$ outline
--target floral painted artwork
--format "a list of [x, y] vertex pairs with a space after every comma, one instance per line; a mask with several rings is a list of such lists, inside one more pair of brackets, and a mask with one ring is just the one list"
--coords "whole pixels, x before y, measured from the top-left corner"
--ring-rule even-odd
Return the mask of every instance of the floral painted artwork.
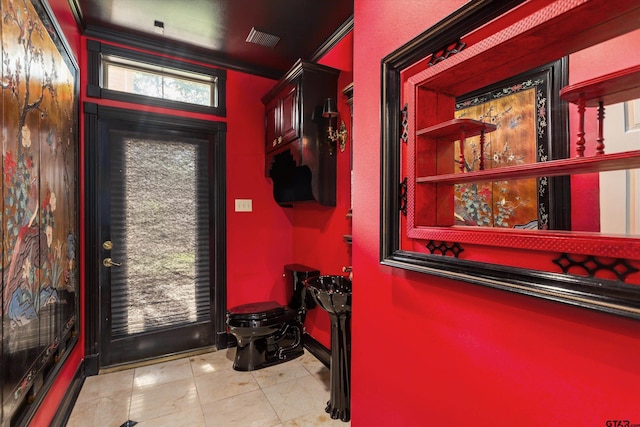
[[3, 423], [8, 420], [31, 385], [75, 326], [77, 314], [78, 268], [77, 144], [76, 131], [76, 69], [55, 39], [56, 34], [41, 5], [29, 0], [2, 0], [2, 142], [3, 146], [2, 209], [2, 364], [11, 368], [2, 370]]
[[[547, 160], [546, 147], [547, 123], [547, 111], [545, 91], [546, 83], [543, 78], [526, 80], [459, 101], [456, 105], [456, 118], [469, 118], [495, 124], [498, 128], [485, 136], [484, 157], [484, 169], [498, 168]], [[467, 183], [455, 185], [455, 221], [459, 225], [512, 228], [545, 228], [547, 219], [545, 195], [547, 191], [544, 177], [504, 181]], [[465, 163], [463, 172], [480, 171], [480, 136], [466, 139], [464, 147]], [[455, 153], [459, 152], [459, 142], [456, 142]]]

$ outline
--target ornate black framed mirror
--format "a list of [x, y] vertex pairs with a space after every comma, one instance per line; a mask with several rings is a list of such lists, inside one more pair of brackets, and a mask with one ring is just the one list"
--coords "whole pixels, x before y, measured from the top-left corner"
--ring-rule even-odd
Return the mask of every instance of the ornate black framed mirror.
[[[635, 226], [635, 169], [640, 166], [640, 151], [605, 134], [617, 126], [613, 119], [605, 118], [605, 108], [614, 112], [620, 103], [625, 118], [640, 94], [638, 56], [624, 57], [613, 73], [603, 52], [624, 51], [639, 41], [640, 6], [628, 1], [612, 4], [599, 0], [580, 2], [510, 1], [474, 0], [382, 60], [382, 169], [381, 262], [386, 265], [436, 275], [632, 317], [640, 318], [640, 241]], [[623, 177], [611, 182], [609, 174], [616, 172]], [[613, 228], [616, 223], [627, 223], [627, 228]], [[613, 193], [624, 184], [621, 197]]]

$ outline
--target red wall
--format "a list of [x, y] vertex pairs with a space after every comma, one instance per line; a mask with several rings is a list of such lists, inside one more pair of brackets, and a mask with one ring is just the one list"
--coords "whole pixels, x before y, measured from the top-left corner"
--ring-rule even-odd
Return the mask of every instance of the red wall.
[[[292, 212], [278, 206], [273, 198], [271, 180], [264, 175], [264, 106], [260, 99], [276, 82], [235, 72], [228, 72], [227, 89], [228, 130], [227, 141], [227, 279], [228, 307], [255, 301], [275, 300], [281, 303], [286, 303], [286, 292], [282, 277], [284, 265], [292, 262]], [[253, 199], [253, 212], [235, 212], [235, 198]]]
[[357, 90], [354, 100], [354, 186], [353, 245], [354, 287], [352, 358], [352, 423], [354, 427], [369, 426], [605, 426], [608, 419], [626, 419], [640, 424], [640, 373], [637, 362], [640, 358], [640, 337], [638, 321], [483, 287], [386, 267], [379, 264], [380, 206], [380, 66], [382, 58], [464, 4], [464, 0], [380, 2], [355, 0], [354, 49], [354, 83]]
[[[352, 63], [353, 37], [351, 32], [317, 62], [341, 70], [338, 78], [336, 98], [339, 114], [339, 120], [344, 120], [349, 137], [344, 152], [336, 150], [337, 160], [337, 180], [336, 207], [323, 207], [316, 203], [303, 203], [293, 206], [293, 262], [316, 268], [324, 275], [344, 274], [342, 268], [351, 265], [351, 246], [344, 242], [343, 235], [351, 235], [351, 220], [346, 216], [350, 206], [351, 125], [350, 110], [341, 89], [353, 82]], [[308, 333], [326, 347], [330, 348], [331, 329], [328, 314], [317, 308], [307, 312], [305, 326]]]

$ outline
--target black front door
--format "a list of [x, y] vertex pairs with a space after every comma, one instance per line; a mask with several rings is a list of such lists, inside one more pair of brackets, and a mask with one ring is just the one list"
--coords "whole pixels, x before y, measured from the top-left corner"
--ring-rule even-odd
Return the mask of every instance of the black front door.
[[218, 344], [215, 339], [224, 328], [222, 296], [224, 255], [219, 239], [223, 240], [224, 204], [224, 187], [215, 165], [224, 165], [223, 156], [221, 132], [212, 123], [187, 120], [127, 111], [97, 107], [96, 163], [87, 165], [90, 173], [96, 174], [96, 222], [94, 266], [98, 283], [97, 296], [100, 314], [96, 322], [99, 333], [98, 363], [100, 368], [187, 351]]

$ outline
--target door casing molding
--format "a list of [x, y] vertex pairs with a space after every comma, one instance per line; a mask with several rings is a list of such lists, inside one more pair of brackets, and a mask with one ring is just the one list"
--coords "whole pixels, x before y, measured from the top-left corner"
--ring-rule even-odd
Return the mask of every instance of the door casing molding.
[[226, 188], [225, 180], [226, 172], [226, 122], [208, 121], [106, 106], [93, 103], [84, 103], [84, 136], [85, 148], [83, 169], [85, 188], [84, 222], [81, 226], [85, 236], [84, 292], [81, 296], [81, 302], [85, 336], [85, 374], [88, 376], [97, 374], [101, 367], [101, 356], [102, 352], [100, 330], [103, 311], [101, 306], [99, 285], [102, 251], [101, 253], [100, 230], [99, 167], [100, 163], [99, 140], [105, 120], [127, 121], [134, 126], [138, 123], [141, 127], [160, 126], [175, 131], [209, 134], [211, 142], [209, 161], [209, 174], [212, 180], [210, 188], [210, 226], [212, 242], [210, 249], [211, 283], [211, 304], [212, 342], [218, 349], [227, 347], [227, 337], [225, 325], [226, 301]]

